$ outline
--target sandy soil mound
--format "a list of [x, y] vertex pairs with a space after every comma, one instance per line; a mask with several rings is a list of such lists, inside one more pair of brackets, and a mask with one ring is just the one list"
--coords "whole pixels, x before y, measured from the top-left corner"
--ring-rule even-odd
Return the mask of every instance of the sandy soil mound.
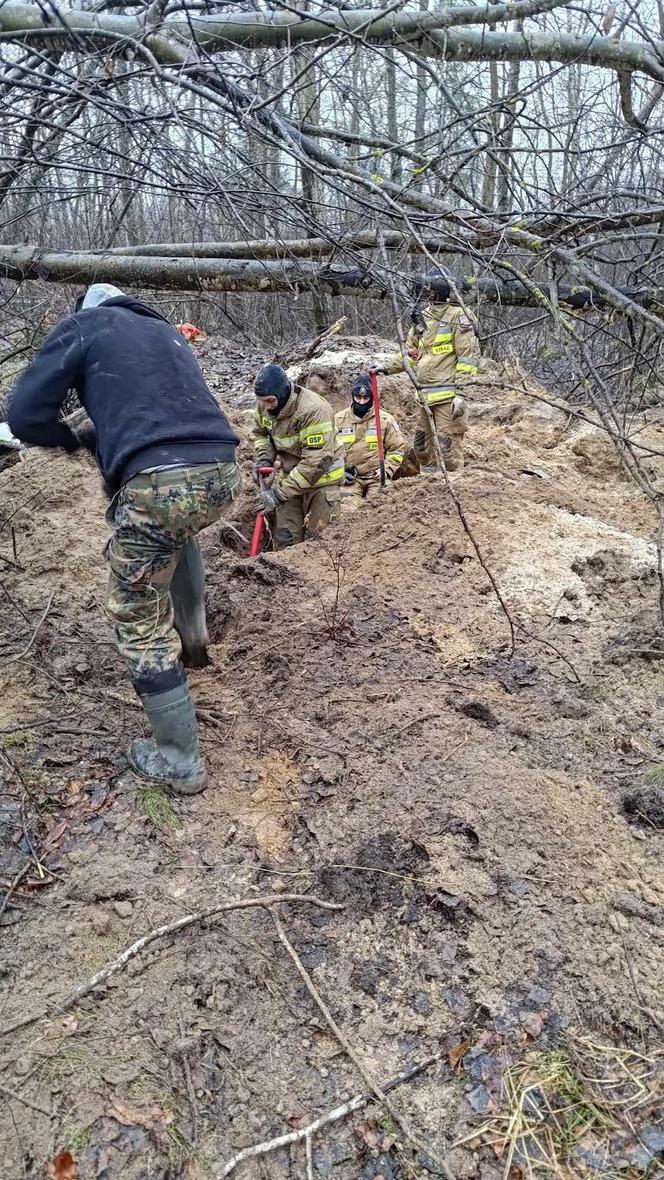
[[[40, 1018], [2, 1037], [5, 1177], [42, 1176], [47, 1163], [70, 1152], [79, 1178], [218, 1177], [239, 1149], [301, 1128], [368, 1088], [297, 971], [267, 910], [232, 913], [160, 940], [65, 1012], [62, 1000], [144, 932], [219, 902], [267, 894], [312, 894], [344, 909], [285, 902], [279, 911], [287, 939], [365, 1068], [381, 1083], [428, 1061], [390, 1096], [418, 1143], [377, 1099], [315, 1134], [308, 1174], [303, 1141], [238, 1164], [237, 1176], [367, 1179], [437, 1175], [444, 1155], [454, 1176], [498, 1180], [511, 1142], [516, 1177], [550, 1153], [571, 1176], [598, 1175], [598, 1151], [612, 1175], [654, 1175], [664, 1144], [658, 1127], [664, 901], [657, 779], [664, 756], [654, 514], [601, 431], [537, 400], [542, 393], [514, 369], [486, 367], [474, 392], [467, 469], [453, 481], [474, 536], [504, 595], [517, 639], [513, 655], [508, 624], [442, 481], [406, 478], [328, 531], [323, 540], [249, 562], [226, 524], [205, 536], [214, 667], [191, 675], [212, 782], [203, 797], [174, 803], [131, 778], [121, 751], [143, 724], [103, 618], [105, 523], [97, 476], [86, 459], [32, 453], [0, 476], [3, 679], [0, 713], [2, 876], [12, 892], [3, 912], [2, 1025], [7, 1030], [29, 1013]], [[306, 369], [342, 405], [349, 377], [381, 350], [381, 342], [345, 340]], [[245, 439], [251, 362], [241, 380], [215, 365], [213, 344], [206, 362]], [[384, 381], [384, 402], [410, 429], [415, 409], [404, 377]], [[521, 1100], [521, 1132], [508, 1122], [520, 1088], [537, 1096], [534, 1112]], [[662, 453], [664, 430], [642, 423], [641, 444]], [[245, 536], [253, 515], [247, 490], [232, 523]], [[603, 1077], [625, 1101], [602, 1104]], [[646, 462], [662, 485], [662, 458], [648, 454]]]

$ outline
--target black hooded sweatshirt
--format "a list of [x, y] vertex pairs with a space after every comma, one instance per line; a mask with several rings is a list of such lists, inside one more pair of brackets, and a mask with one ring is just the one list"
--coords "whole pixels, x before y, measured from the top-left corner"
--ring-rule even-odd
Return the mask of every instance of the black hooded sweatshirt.
[[126, 295], [64, 318], [48, 335], [37, 355], [16, 383], [9, 401], [8, 422], [12, 433], [24, 443], [73, 451], [82, 444], [58, 415], [70, 389], [74, 388], [96, 429], [96, 459], [106, 482], [113, 491], [141, 470], [167, 465], [188, 465], [233, 461], [238, 440], [206, 384], [192, 348], [158, 312]]

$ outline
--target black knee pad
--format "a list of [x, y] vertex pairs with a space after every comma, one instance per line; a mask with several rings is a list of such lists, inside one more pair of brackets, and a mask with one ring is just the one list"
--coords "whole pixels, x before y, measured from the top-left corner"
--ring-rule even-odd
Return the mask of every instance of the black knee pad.
[[450, 436], [439, 434], [437, 435], [438, 441], [441, 451], [444, 456], [450, 453], [452, 445], [452, 440]]
[[422, 430], [417, 430], [414, 434], [413, 445], [415, 452], [421, 454], [425, 453], [425, 432]]

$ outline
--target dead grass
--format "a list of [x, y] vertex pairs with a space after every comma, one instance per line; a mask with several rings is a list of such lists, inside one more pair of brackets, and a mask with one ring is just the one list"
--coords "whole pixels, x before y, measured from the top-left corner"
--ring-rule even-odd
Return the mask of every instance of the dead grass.
[[501, 1112], [485, 1122], [475, 1135], [464, 1138], [489, 1142], [502, 1162], [505, 1177], [518, 1174], [528, 1180], [546, 1176], [566, 1180], [585, 1175], [611, 1180], [619, 1174], [622, 1178], [644, 1176], [643, 1168], [626, 1166], [624, 1155], [639, 1139], [633, 1123], [638, 1112], [640, 1124], [649, 1107], [661, 1100], [664, 1054], [647, 1056], [628, 1050], [598, 1045], [588, 1038], [570, 1037], [557, 1048], [530, 1054], [522, 1061], [504, 1070]]
[[168, 1154], [173, 1166], [181, 1167], [196, 1160], [197, 1156], [196, 1149], [187, 1136], [174, 1122], [166, 1127], [166, 1137]]

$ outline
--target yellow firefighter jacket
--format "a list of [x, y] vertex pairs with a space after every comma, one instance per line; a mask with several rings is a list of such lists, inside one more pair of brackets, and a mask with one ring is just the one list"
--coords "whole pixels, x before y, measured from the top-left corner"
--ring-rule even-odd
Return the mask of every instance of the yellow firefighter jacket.
[[[406, 342], [407, 348], [412, 355], [408, 363], [412, 365], [417, 382], [426, 392], [427, 402], [431, 405], [450, 400], [459, 392], [458, 387], [476, 376], [479, 357], [479, 345], [473, 324], [461, 307], [448, 303], [430, 304], [424, 310], [425, 329], [421, 334], [414, 327], [409, 331]], [[405, 369], [404, 359], [400, 353], [388, 360], [384, 367], [389, 374], [399, 372]]]
[[278, 456], [281, 464], [281, 475], [278, 481], [278, 488], [287, 501], [318, 488], [339, 485], [343, 479], [344, 471], [343, 449], [336, 439], [331, 406], [321, 396], [305, 387], [293, 390], [284, 407], [276, 417], [263, 413], [259, 405], [256, 412], [253, 430], [256, 465], [272, 466]]
[[[346, 467], [356, 467], [359, 479], [372, 476], [379, 469], [378, 444], [375, 414], [373, 407], [363, 418], [358, 418], [351, 406], [335, 414], [335, 422], [338, 443], [344, 448]], [[400, 429], [394, 417], [386, 411], [381, 410], [381, 417], [386, 475], [391, 479], [403, 461], [405, 450], [405, 442]]]

